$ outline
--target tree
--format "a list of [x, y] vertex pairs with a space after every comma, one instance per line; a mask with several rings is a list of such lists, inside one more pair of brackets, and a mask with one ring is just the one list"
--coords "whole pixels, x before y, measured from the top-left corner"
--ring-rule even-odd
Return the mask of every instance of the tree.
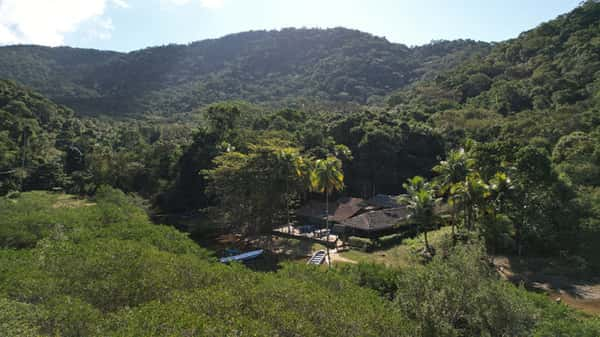
[[455, 184], [464, 181], [469, 172], [472, 161], [468, 159], [464, 149], [452, 151], [448, 154], [447, 159], [441, 162], [432, 169], [437, 174], [436, 181], [440, 183], [442, 193], [448, 191], [454, 183]]
[[432, 169], [437, 174], [435, 181], [440, 187], [439, 191], [442, 196], [446, 196], [451, 207], [452, 217], [452, 232], [454, 237], [456, 224], [455, 225], [457, 212], [461, 202], [462, 195], [457, 193], [460, 189], [457, 187], [464, 182], [469, 173], [472, 162], [465, 153], [464, 149], [460, 149], [455, 151], [451, 151], [448, 155], [446, 160], [441, 162]]
[[474, 245], [458, 245], [447, 254], [435, 256], [426, 266], [410, 266], [395, 278], [397, 290], [394, 302], [402, 312], [415, 319], [419, 327], [420, 337], [444, 336], [532, 336], [531, 331], [541, 319], [525, 290], [518, 289], [511, 284], [499, 279], [486, 261], [485, 251]]
[[208, 107], [207, 112], [207, 116], [211, 129], [216, 132], [222, 135], [226, 135], [229, 131], [234, 129], [239, 120], [241, 112], [238, 106], [234, 104], [226, 103], [218, 103], [212, 105]]
[[284, 198], [286, 209], [286, 218], [289, 232], [291, 233], [291, 227], [292, 225], [290, 217], [293, 212], [291, 206], [293, 199], [299, 197], [291, 191], [299, 191], [308, 190], [310, 187], [310, 180], [311, 162], [310, 158], [305, 158], [301, 156], [297, 149], [288, 147], [277, 150], [275, 155], [277, 160], [277, 175], [285, 178], [285, 193], [281, 196]]
[[514, 200], [511, 204], [511, 214], [515, 227], [515, 238], [519, 255], [521, 254], [526, 244], [538, 249], [543, 249], [549, 252], [555, 250], [558, 242], [565, 242], [577, 232], [578, 223], [582, 213], [573, 201], [575, 194], [574, 190], [560, 179], [552, 167], [552, 163], [544, 151], [532, 146], [526, 146], [519, 150], [516, 155], [514, 181], [516, 187]]
[[344, 175], [342, 169], [342, 162], [336, 157], [330, 156], [325, 159], [321, 159], [317, 160], [311, 173], [311, 187], [314, 192], [322, 193], [325, 195], [326, 203], [326, 218], [327, 240], [327, 255], [329, 264], [331, 264], [329, 248], [330, 229], [329, 226], [329, 198], [330, 194], [343, 190], [344, 186]]
[[492, 256], [498, 244], [502, 238], [510, 232], [511, 221], [507, 214], [508, 208], [508, 204], [511, 200], [515, 191], [516, 187], [510, 177], [505, 173], [501, 172], [497, 172], [494, 176], [488, 183], [488, 188], [485, 194], [487, 205], [483, 209], [485, 217], [480, 224], [481, 234], [485, 239], [488, 246], [492, 251]]
[[440, 199], [435, 198], [435, 193], [432, 185], [420, 176], [415, 176], [407, 181], [404, 186], [408, 194], [407, 197], [401, 198], [400, 201], [406, 205], [409, 211], [409, 219], [415, 223], [419, 231], [423, 232], [424, 236], [426, 253], [433, 255], [434, 253], [430, 246], [428, 239], [428, 232], [437, 219], [435, 212], [435, 207], [439, 200]]
[[497, 172], [494, 176], [489, 182], [489, 197], [492, 201], [495, 207], [493, 208], [498, 212], [505, 212], [505, 207], [506, 200], [510, 197], [511, 192], [515, 190], [515, 187], [510, 177], [505, 173], [501, 172]]
[[552, 153], [552, 161], [559, 173], [571, 182], [577, 185], [583, 185], [600, 186], [600, 147], [597, 140], [590, 135], [583, 132], [574, 132], [560, 138]]
[[298, 163], [304, 163], [304, 159], [300, 159], [300, 153], [298, 148], [291, 147], [287, 142], [279, 139], [263, 139], [261, 144], [250, 144], [246, 152], [233, 151], [224, 153], [214, 158], [214, 168], [200, 172], [208, 179], [208, 189], [216, 198], [219, 204], [218, 212], [224, 223], [248, 235], [255, 234], [263, 235], [270, 233], [274, 225], [279, 225], [286, 219], [289, 224], [291, 206], [308, 187], [305, 183], [304, 168]]
[[478, 172], [474, 172], [469, 174], [468, 174], [464, 181], [454, 185], [450, 192], [453, 196], [459, 196], [463, 207], [464, 217], [464, 223], [467, 230], [472, 231], [475, 226], [479, 211], [484, 205], [486, 195], [488, 186], [480, 176]]

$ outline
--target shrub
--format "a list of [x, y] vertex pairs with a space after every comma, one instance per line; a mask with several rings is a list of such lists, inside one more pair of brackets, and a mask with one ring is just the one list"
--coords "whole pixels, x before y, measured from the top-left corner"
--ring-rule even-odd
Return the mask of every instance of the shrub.
[[418, 323], [419, 336], [526, 336], [535, 325], [537, 311], [532, 303], [522, 298], [519, 291], [509, 284], [493, 278], [491, 272], [483, 258], [481, 250], [466, 246], [456, 248], [446, 259], [438, 255], [427, 266], [417, 266], [403, 272], [399, 279], [395, 302], [406, 315]]

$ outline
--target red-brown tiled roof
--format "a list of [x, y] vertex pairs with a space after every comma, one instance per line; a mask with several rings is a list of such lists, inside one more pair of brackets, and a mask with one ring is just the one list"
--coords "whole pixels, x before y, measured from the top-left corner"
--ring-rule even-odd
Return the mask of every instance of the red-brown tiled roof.
[[354, 216], [362, 210], [367, 204], [363, 199], [357, 198], [345, 197], [347, 198], [341, 198], [336, 202], [334, 214], [329, 216], [329, 220], [337, 222], [341, 222]]
[[[365, 209], [368, 205], [363, 199], [357, 198], [346, 197], [338, 199], [337, 201], [329, 203], [329, 212], [328, 217], [330, 221], [341, 222], [356, 215]], [[325, 202], [315, 201], [311, 201], [296, 211], [296, 215], [301, 216], [325, 220], [326, 212], [326, 206]]]
[[400, 208], [387, 209], [369, 212], [357, 216], [346, 220], [341, 223], [342, 226], [368, 231], [376, 231], [391, 228], [406, 221], [408, 218], [408, 210], [404, 207], [398, 207]]

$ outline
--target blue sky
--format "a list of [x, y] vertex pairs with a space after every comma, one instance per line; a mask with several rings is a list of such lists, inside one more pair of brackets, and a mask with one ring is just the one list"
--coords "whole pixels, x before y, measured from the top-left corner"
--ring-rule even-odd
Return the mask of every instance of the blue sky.
[[569, 11], [577, 6], [581, 0], [461, 0], [451, 1], [433, 0], [274, 0], [21, 0], [0, 0], [0, 44], [30, 43], [48, 45], [67, 45], [80, 47], [126, 51], [157, 45], [172, 43], [184, 43], [248, 30], [267, 29], [277, 29], [287, 27], [317, 27], [324, 28], [340, 26], [357, 29], [387, 38], [391, 41], [414, 45], [424, 44], [434, 39], [447, 39], [468, 38], [487, 41], [498, 41], [515, 37], [521, 32]]

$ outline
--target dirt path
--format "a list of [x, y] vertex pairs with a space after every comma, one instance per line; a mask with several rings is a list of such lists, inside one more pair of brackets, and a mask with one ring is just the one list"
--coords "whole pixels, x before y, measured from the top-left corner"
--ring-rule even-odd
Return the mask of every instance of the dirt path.
[[74, 196], [66, 194], [62, 194], [57, 197], [55, 203], [51, 206], [54, 208], [71, 208], [88, 207], [96, 205], [96, 203], [90, 202], [84, 199], [78, 198]]
[[335, 263], [344, 263], [357, 264], [358, 262], [354, 260], [342, 256], [337, 252], [333, 252], [335, 253], [330, 253], [332, 262]]
[[494, 258], [494, 264], [498, 272], [504, 279], [517, 284], [523, 283], [526, 288], [545, 292], [548, 296], [554, 300], [562, 302], [570, 306], [591, 314], [600, 315], [600, 280], [596, 279], [592, 280], [576, 280], [564, 276], [552, 275], [546, 273], [529, 270], [521, 270], [517, 273], [512, 266], [509, 258], [500, 256]]

